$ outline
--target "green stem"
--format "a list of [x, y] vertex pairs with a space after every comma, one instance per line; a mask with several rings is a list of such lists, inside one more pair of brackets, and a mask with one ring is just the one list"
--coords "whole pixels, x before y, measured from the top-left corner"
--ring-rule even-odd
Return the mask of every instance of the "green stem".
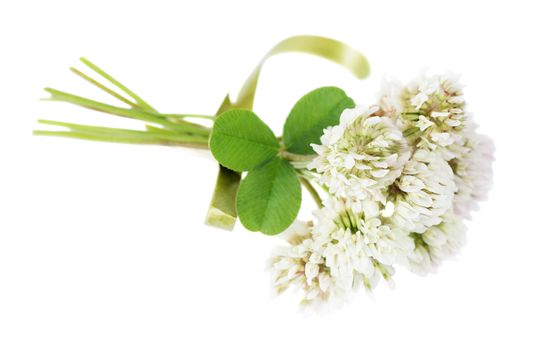
[[203, 115], [197, 114], [162, 114], [165, 116], [169, 118], [176, 118], [180, 119], [189, 118], [196, 118], [213, 120], [216, 119], [216, 116]]
[[310, 194], [313, 199], [319, 208], [323, 208], [323, 203], [318, 192], [315, 188], [307, 179], [303, 177], [299, 177], [300, 181], [302, 184]]
[[110, 82], [131, 97], [144, 109], [153, 112], [158, 112], [135, 93], [122, 84], [110, 75], [87, 59], [81, 56], [80, 60], [91, 69]]
[[54, 131], [38, 130], [34, 132], [35, 135], [48, 136], [60, 136], [76, 138], [99, 141], [104, 141], [130, 143], [152, 144], [173, 145], [196, 145], [200, 148], [207, 148], [208, 144], [207, 139], [200, 136], [188, 135], [157, 128], [152, 131], [145, 131], [105, 127], [84, 125], [78, 124], [47, 120], [38, 120], [42, 124], [63, 127], [68, 129], [68, 131]]
[[90, 77], [85, 74], [77, 69], [71, 66], [70, 70], [77, 75], [87, 81], [94, 85], [105, 92], [134, 108], [141, 108], [139, 105], [129, 100], [123, 96], [111, 89], [101, 83]]
[[310, 154], [308, 155], [291, 153], [283, 149], [279, 150], [279, 155], [283, 158], [289, 161], [294, 162], [303, 162], [307, 163], [313, 160], [316, 156], [315, 154]]
[[68, 128], [69, 130], [90, 133], [96, 133], [128, 137], [132, 135], [139, 137], [150, 136], [157, 137], [157, 136], [174, 140], [204, 143], [208, 142], [208, 138], [197, 135], [184, 134], [164, 129], [152, 127], [148, 127], [148, 131], [137, 130], [94, 126], [70, 123], [48, 120], [38, 120], [39, 123], [46, 125], [50, 125]]
[[79, 139], [92, 141], [109, 142], [118, 143], [158, 145], [171, 146], [176, 146], [201, 149], [207, 149], [207, 143], [192, 142], [188, 142], [158, 138], [154, 138], [144, 137], [140, 138], [93, 134], [73, 131], [56, 131], [36, 130], [32, 133], [37, 136], [49, 136], [66, 137]]
[[172, 122], [168, 120], [162, 115], [155, 113], [138, 110], [122, 108], [106, 104], [50, 88], [44, 89], [51, 94], [50, 100], [67, 102], [87, 108], [99, 111], [106, 113], [139, 120], [164, 126], [172, 130], [206, 136], [207, 138], [209, 135], [209, 129], [199, 125], [183, 121], [176, 122]]

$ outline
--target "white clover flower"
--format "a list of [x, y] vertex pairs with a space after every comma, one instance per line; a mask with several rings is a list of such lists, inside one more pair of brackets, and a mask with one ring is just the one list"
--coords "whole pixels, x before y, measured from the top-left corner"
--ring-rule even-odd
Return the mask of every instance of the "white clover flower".
[[330, 197], [324, 207], [315, 212], [316, 222], [314, 226], [308, 224], [300, 228], [299, 224], [293, 225], [297, 233], [289, 232], [282, 235], [292, 244], [287, 247], [281, 247], [275, 252], [270, 260], [269, 266], [272, 271], [272, 283], [276, 292], [280, 293], [292, 286], [303, 290], [302, 305], [319, 306], [324, 302], [340, 304], [350, 298], [354, 292], [363, 287], [370, 293], [382, 278], [391, 283], [394, 272], [393, 264], [400, 263], [407, 264], [407, 254], [414, 249], [413, 241], [407, 231], [397, 229], [385, 224], [377, 217], [364, 217], [360, 214], [355, 214], [339, 200]]
[[332, 195], [354, 202], [359, 202], [369, 198], [373, 198], [380, 195], [379, 190], [391, 184], [400, 174], [403, 166], [409, 157], [409, 148], [401, 132], [389, 118], [372, 115], [377, 111], [377, 107], [369, 108], [359, 107], [344, 110], [341, 116], [339, 125], [330, 127], [324, 130], [320, 145], [312, 145], [318, 156], [308, 165], [308, 169], [315, 169], [320, 175], [319, 182], [327, 187]]
[[337, 282], [335, 277], [331, 275], [330, 270], [326, 265], [322, 254], [323, 242], [316, 242], [312, 236], [312, 223], [308, 222], [295, 221], [282, 235], [291, 245], [276, 248], [268, 262], [268, 267], [271, 272], [273, 292], [279, 294], [292, 287], [296, 290], [301, 289], [303, 294], [301, 305], [317, 308], [329, 303], [341, 303], [348, 298], [349, 290], [343, 289], [343, 285]]
[[466, 227], [459, 218], [449, 211], [444, 217], [442, 222], [438, 225], [428, 228], [424, 233], [412, 233], [410, 235], [414, 242], [415, 247], [408, 256], [408, 268], [417, 274], [424, 275], [430, 272], [435, 272], [436, 268], [445, 260], [455, 256], [460, 250], [465, 243], [466, 239], [465, 235], [466, 231]]
[[[334, 248], [330, 249], [330, 253], [337, 251], [337, 247], [344, 247], [339, 250], [351, 249], [350, 256], [356, 256], [367, 260], [372, 259], [384, 265], [390, 265], [396, 263], [404, 258], [405, 250], [411, 246], [406, 233], [381, 221], [377, 208], [378, 204], [374, 202], [375, 209], [369, 209], [360, 214], [353, 212], [342, 199], [328, 198], [324, 207], [314, 213], [319, 223], [315, 226], [313, 236], [330, 240], [330, 236], [334, 242], [338, 242]], [[364, 266], [370, 270], [361, 268], [357, 271], [370, 276], [374, 272], [371, 263], [360, 261], [354, 265]], [[353, 244], [342, 245], [341, 242], [350, 242]], [[356, 249], [357, 253], [353, 254], [352, 249]], [[369, 216], [372, 211], [375, 216]]]
[[401, 175], [387, 190], [387, 197], [388, 201], [382, 215], [387, 218], [395, 227], [412, 232], [422, 233], [429, 227], [439, 224], [442, 220], [441, 216], [451, 209], [456, 188], [454, 177], [451, 167], [439, 155], [426, 150], [419, 149], [412, 156], [405, 166]]
[[465, 103], [461, 87], [456, 76], [446, 75], [422, 76], [403, 88], [397, 81], [385, 81], [379, 100], [380, 106], [384, 113], [394, 118], [412, 145], [429, 150], [441, 152], [444, 158], [448, 160], [458, 156], [455, 145], [463, 140], [463, 130], [471, 117], [465, 110]]
[[453, 159], [449, 162], [455, 174], [455, 180], [458, 189], [454, 199], [454, 209], [456, 214], [463, 218], [470, 219], [471, 217], [470, 211], [478, 209], [478, 202], [486, 199], [492, 184], [492, 163], [494, 159], [494, 145], [491, 139], [484, 135], [472, 131], [466, 136], [462, 155], [457, 158]]

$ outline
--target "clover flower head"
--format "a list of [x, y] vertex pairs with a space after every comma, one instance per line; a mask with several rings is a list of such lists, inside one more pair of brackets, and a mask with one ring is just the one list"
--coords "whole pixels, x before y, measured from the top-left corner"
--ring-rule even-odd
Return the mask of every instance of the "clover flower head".
[[[337, 242], [336, 246], [330, 249], [330, 253], [337, 252], [339, 247], [343, 250], [352, 248], [357, 250], [355, 255], [352, 250], [348, 255], [368, 260], [364, 262], [360, 261], [356, 265], [365, 267], [356, 270], [370, 277], [374, 271], [370, 262], [374, 261], [386, 265], [390, 265], [402, 259], [406, 249], [408, 249], [410, 244], [403, 230], [393, 227], [382, 221], [375, 210], [366, 210], [361, 213], [354, 212], [347, 206], [343, 204], [343, 200], [330, 197], [325, 203], [324, 207], [315, 212], [318, 222], [314, 229], [314, 236], [327, 239], [333, 237], [332, 241]], [[374, 213], [373, 217], [368, 213]]]
[[458, 155], [456, 151], [456, 144], [463, 141], [463, 130], [472, 117], [465, 111], [465, 101], [463, 96], [462, 87], [458, 82], [458, 77], [451, 74], [444, 75], [423, 75], [403, 88], [397, 81], [385, 81], [379, 100], [383, 111], [394, 117], [396, 121], [411, 144], [419, 148], [440, 152], [447, 161]]
[[492, 164], [494, 160], [494, 152], [495, 148], [491, 139], [486, 136], [472, 131], [466, 137], [462, 154], [458, 157], [449, 161], [455, 175], [455, 180], [457, 187], [457, 191], [454, 200], [454, 207], [455, 213], [463, 218], [471, 219], [471, 211], [478, 209], [478, 202], [485, 200], [492, 185]]
[[453, 172], [449, 164], [436, 154], [426, 150], [418, 149], [407, 162], [399, 178], [389, 187], [387, 195], [388, 200], [383, 214], [396, 227], [413, 232], [422, 233], [429, 227], [439, 224], [442, 216], [451, 208], [456, 188]]
[[316, 221], [314, 225], [307, 225], [305, 230], [295, 234], [288, 232], [284, 235], [292, 245], [285, 247], [280, 247], [271, 258], [269, 267], [272, 271], [272, 284], [279, 294], [293, 285], [303, 290], [302, 304], [316, 306], [324, 302], [348, 300], [352, 294], [362, 288], [370, 292], [375, 288], [379, 281], [383, 279], [391, 283], [394, 272], [393, 263], [406, 263], [408, 253], [414, 249], [413, 241], [407, 231], [394, 228], [382, 222], [377, 216], [367, 217], [363, 214], [353, 212], [339, 200], [331, 197], [325, 202], [325, 206], [315, 212]]
[[421, 233], [412, 233], [410, 235], [414, 242], [414, 248], [408, 256], [407, 265], [410, 270], [420, 275], [424, 275], [430, 272], [435, 272], [438, 266], [445, 260], [454, 257], [465, 243], [465, 239], [466, 228], [460, 219], [450, 210], [444, 217], [441, 223], [428, 229]]
[[314, 169], [321, 175], [319, 181], [328, 188], [332, 194], [338, 197], [357, 201], [379, 196], [379, 190], [391, 184], [401, 172], [402, 168], [409, 156], [409, 149], [401, 132], [388, 117], [374, 115], [378, 108], [376, 107], [368, 108], [359, 106], [353, 109], [345, 109], [340, 117], [340, 124], [325, 129], [321, 141], [321, 145], [312, 144], [312, 146], [318, 156], [309, 164], [308, 169]]
[[331, 273], [322, 254], [324, 242], [316, 242], [312, 236], [312, 222], [307, 222], [296, 221], [282, 236], [291, 244], [287, 246], [281, 246], [276, 248], [268, 262], [268, 267], [271, 272], [272, 286], [275, 293], [280, 294], [290, 288], [302, 290], [301, 306], [310, 306], [316, 309], [328, 303], [341, 303], [348, 298], [348, 293]]

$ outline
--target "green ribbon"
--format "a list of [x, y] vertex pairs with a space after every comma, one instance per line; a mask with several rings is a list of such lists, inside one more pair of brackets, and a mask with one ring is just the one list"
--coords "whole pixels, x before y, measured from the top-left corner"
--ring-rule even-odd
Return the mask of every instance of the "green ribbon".
[[[304, 36], [290, 37], [278, 43], [265, 55], [247, 79], [241, 89], [235, 102], [231, 101], [229, 95], [226, 96], [216, 114], [217, 115], [234, 108], [242, 108], [252, 110], [260, 73], [264, 64], [269, 58], [278, 54], [298, 52], [318, 56], [329, 60], [346, 68], [358, 79], [366, 78], [370, 72], [369, 63], [363, 54], [351, 47], [341, 42], [328, 38], [317, 36]], [[220, 166], [215, 188], [205, 222], [209, 225], [228, 230], [233, 230], [237, 218], [236, 207], [236, 195], [241, 179], [241, 174]]]

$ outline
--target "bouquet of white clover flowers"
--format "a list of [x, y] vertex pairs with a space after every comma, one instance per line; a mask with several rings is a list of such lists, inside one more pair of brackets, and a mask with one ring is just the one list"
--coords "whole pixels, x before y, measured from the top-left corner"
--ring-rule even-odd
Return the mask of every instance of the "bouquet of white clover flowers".
[[[371, 292], [381, 279], [391, 282], [397, 265], [419, 274], [431, 273], [444, 260], [456, 254], [464, 242], [466, 229], [463, 222], [486, 196], [491, 183], [493, 154], [493, 141], [477, 132], [472, 117], [467, 111], [461, 87], [453, 75], [422, 76], [406, 86], [392, 80], [386, 82], [376, 102], [367, 106], [357, 105], [338, 87], [323, 87], [309, 92], [296, 103], [286, 119], [282, 137], [276, 137], [271, 130], [252, 110], [260, 70], [268, 57], [284, 52], [302, 52], [321, 56], [344, 66], [360, 79], [367, 76], [370, 68], [364, 56], [346, 45], [331, 39], [312, 36], [297, 36], [282, 41], [268, 53], [249, 77], [235, 101], [227, 96], [215, 116], [160, 113], [137, 95], [87, 59], [81, 61], [103, 79], [104, 84], [74, 68], [76, 74], [128, 105], [126, 109], [48, 88], [52, 100], [63, 101], [99, 111], [142, 121], [146, 126], [141, 131], [41, 120], [43, 124], [67, 128], [62, 131], [38, 130], [34, 134], [70, 137], [101, 141], [178, 146], [209, 149], [221, 166], [206, 223], [231, 230], [238, 217], [247, 230], [283, 237], [287, 242], [275, 250], [268, 262], [274, 289], [278, 294], [292, 287], [302, 291], [302, 305], [341, 304], [361, 288]], [[296, 220], [300, 208], [302, 184], [318, 206], [311, 221]], [[212, 128], [190, 120], [196, 118], [212, 120]]]

